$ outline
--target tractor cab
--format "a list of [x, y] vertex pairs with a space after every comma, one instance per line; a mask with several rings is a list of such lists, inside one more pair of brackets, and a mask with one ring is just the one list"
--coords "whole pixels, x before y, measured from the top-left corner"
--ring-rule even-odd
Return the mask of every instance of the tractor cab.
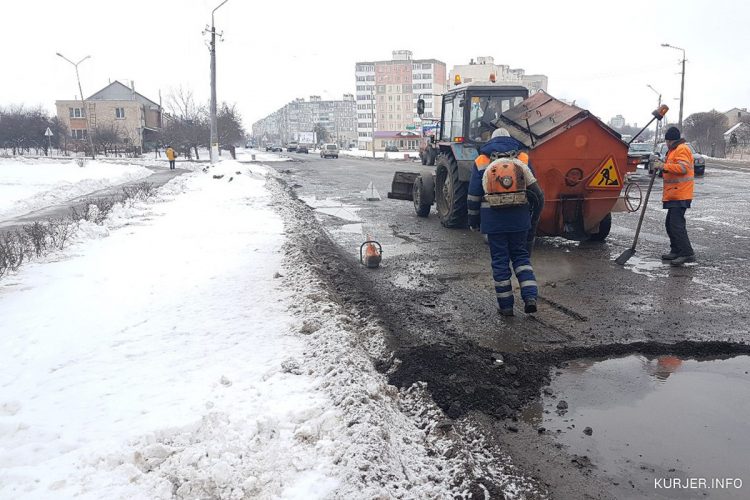
[[[454, 154], [455, 145], [462, 145], [461, 149], [467, 148], [477, 151], [480, 146], [488, 141], [496, 127], [493, 123], [506, 111], [528, 97], [528, 89], [524, 87], [495, 84], [490, 82], [476, 82], [457, 86], [442, 96], [442, 106], [438, 129], [434, 135], [424, 137], [420, 149], [420, 157], [423, 165], [435, 165], [439, 153]], [[417, 112], [421, 117], [424, 107], [424, 101], [419, 99], [417, 105]], [[462, 158], [464, 154], [457, 154]]]
[[460, 87], [443, 96], [440, 131], [440, 141], [450, 142], [477, 143], [484, 143], [488, 141], [496, 127], [493, 123], [499, 118], [501, 114], [522, 101], [528, 97], [528, 90], [524, 87], [506, 87], [474, 85]]

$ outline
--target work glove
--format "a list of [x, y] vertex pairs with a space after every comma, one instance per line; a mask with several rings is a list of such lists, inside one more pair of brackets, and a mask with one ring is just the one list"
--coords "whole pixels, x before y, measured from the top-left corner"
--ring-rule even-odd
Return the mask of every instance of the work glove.
[[659, 171], [663, 171], [664, 166], [664, 162], [660, 159], [656, 159], [652, 161], [651, 169], [652, 167], [652, 173], [654, 170], [657, 174]]
[[473, 232], [480, 232], [480, 227], [478, 226], [469, 226], [469, 229]]

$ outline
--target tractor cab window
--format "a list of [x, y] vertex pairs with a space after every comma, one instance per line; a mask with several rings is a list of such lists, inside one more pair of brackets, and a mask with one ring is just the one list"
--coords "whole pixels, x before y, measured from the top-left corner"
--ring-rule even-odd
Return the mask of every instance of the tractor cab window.
[[469, 132], [468, 137], [472, 140], [478, 142], [485, 142], [490, 139], [492, 133], [495, 129], [493, 122], [499, 118], [501, 114], [522, 101], [521, 97], [479, 96], [473, 96], [471, 99], [471, 105], [469, 117]]
[[441, 133], [441, 140], [448, 141], [452, 141], [456, 137], [463, 137], [464, 113], [465, 105], [463, 96], [459, 94], [444, 99], [443, 121], [443, 125]]

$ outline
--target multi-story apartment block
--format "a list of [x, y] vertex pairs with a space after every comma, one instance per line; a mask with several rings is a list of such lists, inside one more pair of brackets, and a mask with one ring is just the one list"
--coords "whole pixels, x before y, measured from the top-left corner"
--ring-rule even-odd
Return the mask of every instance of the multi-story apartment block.
[[354, 95], [345, 93], [342, 100], [324, 100], [319, 96], [310, 96], [309, 102], [299, 97], [266, 117], [254, 123], [252, 127], [254, 137], [263, 144], [274, 143], [285, 144], [292, 141], [302, 141], [319, 127], [324, 128], [328, 134], [330, 141], [335, 142], [341, 147], [347, 147], [351, 144], [356, 142], [356, 111]]
[[94, 135], [99, 130], [114, 131], [125, 144], [140, 150], [150, 146], [156, 139], [156, 134], [162, 127], [162, 109], [160, 105], [135, 91], [133, 83], [130, 87], [115, 81], [86, 99], [84, 108], [80, 100], [56, 100], [57, 117], [67, 126], [73, 140], [87, 140], [86, 116], [88, 115], [90, 129]]
[[612, 128], [616, 129], [620, 129], [624, 127], [626, 125], [626, 121], [624, 117], [623, 116], [618, 114], [610, 119], [609, 124]]
[[474, 81], [490, 81], [490, 74], [495, 74], [496, 82], [527, 86], [531, 95], [540, 90], [547, 91], [548, 79], [546, 75], [526, 75], [524, 69], [518, 68], [513, 69], [507, 65], [495, 64], [493, 56], [477, 57], [476, 62], [473, 58], [469, 64], [454, 66], [449, 75], [449, 86], [452, 88], [455, 84], [455, 76], [460, 74], [462, 83], [470, 83]]
[[436, 117], [440, 115], [441, 95], [446, 91], [446, 64], [436, 59], [413, 59], [411, 50], [392, 51], [392, 60], [365, 62], [357, 62], [355, 68], [358, 148], [372, 150], [373, 134], [376, 140], [375, 149], [382, 149], [389, 145], [410, 149], [415, 147], [420, 133], [422, 123], [416, 111], [416, 102], [421, 95], [425, 102], [425, 118]]

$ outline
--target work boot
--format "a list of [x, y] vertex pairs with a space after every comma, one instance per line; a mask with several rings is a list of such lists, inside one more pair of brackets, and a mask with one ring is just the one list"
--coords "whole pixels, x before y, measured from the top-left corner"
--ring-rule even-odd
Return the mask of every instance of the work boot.
[[525, 303], [524, 312], [528, 314], [535, 313], [537, 312], [537, 303], [536, 299], [532, 298], [528, 298], [530, 299], [525, 300]]
[[686, 256], [681, 256], [677, 257], [670, 261], [670, 265], [672, 266], [679, 267], [687, 263], [695, 262], [695, 256], [696, 255], [693, 254]]
[[498, 309], [498, 310], [501, 315], [501, 316], [508, 317], [514, 316], [514, 312], [513, 308], [508, 308], [510, 309]]
[[677, 258], [679, 256], [675, 253], [671, 252], [664, 254], [662, 254], [661, 259], [664, 260], [671, 261]]

